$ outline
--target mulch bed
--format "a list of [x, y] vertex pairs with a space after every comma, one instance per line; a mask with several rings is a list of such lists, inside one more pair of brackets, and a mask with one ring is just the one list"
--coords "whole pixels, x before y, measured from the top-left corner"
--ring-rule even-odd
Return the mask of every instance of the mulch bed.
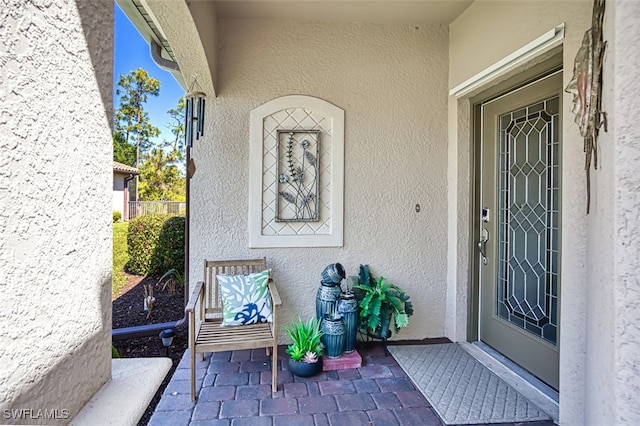
[[[112, 302], [112, 329], [176, 321], [184, 317], [184, 288], [177, 287], [174, 295], [169, 294], [168, 289], [163, 290], [156, 277], [145, 277], [133, 275], [127, 275], [127, 284]], [[168, 352], [158, 336], [123, 340], [112, 342], [123, 358], [152, 357], [168, 357], [172, 359], [172, 366], [145, 412], [138, 425], [146, 426], [152, 414], [184, 353], [188, 346], [187, 337], [187, 328], [183, 327], [176, 330], [176, 335]], [[144, 285], [150, 285], [154, 287], [155, 306], [148, 318], [144, 308]]]

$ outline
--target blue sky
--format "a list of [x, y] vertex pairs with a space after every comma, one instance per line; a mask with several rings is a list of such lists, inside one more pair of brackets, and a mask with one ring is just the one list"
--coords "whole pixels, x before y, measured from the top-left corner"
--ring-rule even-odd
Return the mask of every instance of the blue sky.
[[150, 97], [144, 109], [149, 113], [151, 123], [159, 128], [162, 133], [158, 139], [158, 143], [164, 139], [172, 140], [173, 136], [166, 127], [170, 120], [166, 112], [170, 109], [176, 107], [179, 99], [186, 92], [177, 82], [171, 73], [158, 67], [151, 57], [149, 45], [142, 37], [117, 4], [115, 4], [115, 45], [114, 88], [114, 109], [119, 107], [118, 97], [115, 93], [120, 75], [128, 73], [140, 67], [145, 69], [150, 76], [160, 81], [159, 97]]

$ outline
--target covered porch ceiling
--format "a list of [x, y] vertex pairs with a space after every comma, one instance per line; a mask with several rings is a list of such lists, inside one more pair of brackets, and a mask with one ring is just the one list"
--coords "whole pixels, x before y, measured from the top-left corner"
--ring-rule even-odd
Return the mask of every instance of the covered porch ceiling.
[[173, 73], [179, 83], [187, 90], [196, 76], [202, 90], [215, 95], [217, 63], [216, 54], [216, 21], [221, 20], [280, 20], [284, 21], [388, 24], [435, 24], [448, 25], [469, 7], [473, 0], [293, 0], [187, 0], [183, 2], [167, 2], [163, 0], [116, 0], [126, 14], [150, 45], [155, 58], [159, 58], [158, 64]]
[[[303, 22], [317, 21], [351, 23], [361, 22], [366, 23], [391, 24], [449, 24], [457, 17], [471, 4], [473, 0], [405, 0], [395, 1], [349, 0], [345, 1], [333, 0], [253, 0], [241, 1], [219, 0], [214, 2], [216, 11], [219, 18], [228, 19], [254, 19], [287, 20]], [[193, 3], [207, 0], [194, 0], [188, 3]]]

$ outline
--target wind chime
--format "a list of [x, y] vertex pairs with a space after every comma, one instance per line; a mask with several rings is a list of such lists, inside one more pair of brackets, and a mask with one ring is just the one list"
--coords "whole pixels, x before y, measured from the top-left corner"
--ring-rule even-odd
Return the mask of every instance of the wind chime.
[[206, 99], [206, 94], [199, 91], [189, 91], [185, 96], [186, 103], [185, 108], [185, 131], [186, 143], [189, 148], [193, 147], [194, 133], [197, 140], [204, 135], [205, 97]]
[[193, 90], [193, 86], [197, 84], [195, 78], [191, 89], [185, 96], [185, 135], [187, 151], [187, 177], [190, 178], [195, 174], [195, 164], [193, 160], [190, 156], [190, 150], [193, 146], [194, 134], [196, 141], [204, 135], [205, 102], [206, 94], [203, 92]]

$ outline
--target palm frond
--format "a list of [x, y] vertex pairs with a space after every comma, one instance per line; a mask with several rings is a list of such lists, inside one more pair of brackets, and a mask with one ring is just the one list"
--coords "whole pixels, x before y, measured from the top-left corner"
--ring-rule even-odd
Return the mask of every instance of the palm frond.
[[409, 316], [413, 315], [414, 311], [413, 307], [412, 302], [411, 302], [407, 300], [404, 305], [405, 311], [405, 313]]
[[[409, 316], [413, 315], [414, 310], [407, 294], [400, 287], [388, 282], [385, 277], [374, 278], [368, 275], [368, 267], [361, 266], [358, 285], [354, 285], [354, 289], [360, 292], [358, 296], [360, 311], [360, 328], [367, 328], [371, 331], [383, 337], [386, 337], [393, 321], [393, 326], [396, 332], [401, 328], [408, 326], [409, 322]], [[368, 277], [371, 285], [366, 284]]]

